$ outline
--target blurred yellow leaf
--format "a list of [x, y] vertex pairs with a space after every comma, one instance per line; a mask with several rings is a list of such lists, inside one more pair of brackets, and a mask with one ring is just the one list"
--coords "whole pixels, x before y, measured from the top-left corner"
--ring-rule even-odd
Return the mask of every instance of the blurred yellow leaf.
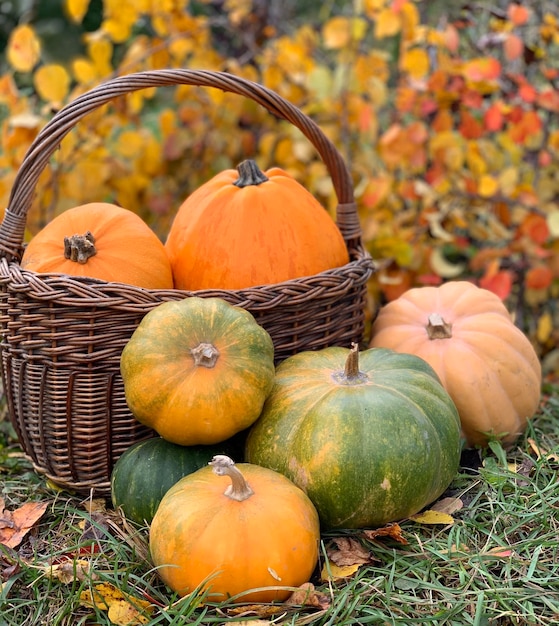
[[551, 315], [549, 311], [544, 312], [538, 320], [537, 327], [537, 339], [539, 343], [545, 344], [549, 339], [553, 331], [553, 320]]
[[31, 71], [39, 61], [41, 52], [41, 47], [40, 42], [31, 26], [25, 24], [16, 27], [11, 33], [8, 42], [6, 53], [7, 59], [10, 64], [16, 71], [25, 72]]
[[79, 84], [86, 85], [90, 84], [97, 78], [97, 74], [94, 63], [87, 59], [83, 58], [77, 58], [72, 60], [71, 67], [74, 77]]
[[498, 184], [501, 191], [504, 195], [508, 196], [512, 196], [514, 193], [518, 184], [519, 177], [519, 173], [517, 168], [510, 166], [502, 170], [498, 177]]
[[380, 39], [396, 35], [400, 30], [402, 26], [401, 16], [391, 8], [384, 8], [376, 16], [374, 33], [376, 38]]
[[48, 64], [38, 68], [34, 75], [34, 84], [38, 94], [44, 100], [56, 103], [62, 103], [68, 95], [70, 84], [70, 77], [64, 67], [58, 64]]
[[364, 19], [356, 18], [349, 18], [341, 16], [335, 16], [327, 21], [324, 25], [322, 31], [324, 46], [329, 49], [340, 49], [348, 47], [351, 43], [362, 39], [366, 32], [367, 25]]
[[417, 79], [422, 78], [428, 74], [430, 68], [430, 64], [428, 54], [423, 48], [415, 47], [405, 52], [402, 56], [400, 64], [402, 70], [408, 73], [412, 78]]
[[480, 178], [478, 185], [478, 192], [480, 196], [488, 198], [496, 194], [499, 189], [499, 183], [497, 179], [490, 175], [486, 174]]
[[433, 510], [427, 510], [423, 512], [412, 516], [411, 515], [410, 519], [415, 522], [420, 524], [429, 525], [449, 525], [454, 523], [454, 519], [450, 514], [439, 511]]
[[65, 9], [71, 20], [76, 23], [81, 23], [86, 14], [89, 7], [90, 0], [65, 0]]
[[113, 45], [107, 38], [94, 37], [89, 40], [87, 48], [89, 56], [95, 68], [95, 71], [99, 77], [104, 77], [109, 75], [112, 71], [112, 63]]

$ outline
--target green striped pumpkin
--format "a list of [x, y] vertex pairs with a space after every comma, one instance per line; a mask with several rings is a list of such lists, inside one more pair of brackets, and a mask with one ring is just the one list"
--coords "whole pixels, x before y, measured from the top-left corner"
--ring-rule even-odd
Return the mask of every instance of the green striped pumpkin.
[[120, 508], [125, 517], [139, 524], [150, 524], [162, 498], [168, 490], [182, 478], [207, 465], [215, 455], [224, 454], [240, 459], [246, 433], [242, 433], [221, 444], [207, 445], [181, 446], [167, 441], [160, 437], [155, 437], [133, 444], [118, 458], [111, 475], [111, 499], [115, 509]]
[[369, 349], [359, 354], [355, 343], [353, 349], [333, 347], [313, 352], [303, 352], [287, 358], [277, 369], [275, 384], [260, 417], [250, 429], [246, 449], [246, 461], [281, 472], [305, 491], [319, 512], [322, 527], [327, 529], [376, 527], [415, 514], [442, 494], [452, 481], [458, 469], [461, 451], [460, 421], [455, 405], [431, 367], [418, 357], [385, 349]]

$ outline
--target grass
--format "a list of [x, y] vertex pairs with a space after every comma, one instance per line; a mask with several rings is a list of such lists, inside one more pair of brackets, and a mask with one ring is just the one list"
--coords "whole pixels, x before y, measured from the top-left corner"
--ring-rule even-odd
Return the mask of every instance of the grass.
[[[407, 545], [388, 539], [369, 540], [356, 532], [323, 534], [321, 565], [333, 538], [343, 536], [358, 539], [374, 558], [349, 578], [321, 582], [318, 569], [312, 581], [320, 595], [320, 606], [280, 605], [273, 607], [240, 607], [230, 603], [200, 605], [193, 596], [180, 600], [161, 583], [149, 562], [146, 539], [148, 531], [125, 521], [104, 502], [90, 501], [56, 490], [34, 471], [18, 450], [8, 422], [0, 422], [0, 495], [11, 510], [30, 500], [49, 500], [48, 510], [15, 551], [0, 546], [0, 626], [64, 626], [112, 624], [105, 606], [84, 607], [79, 595], [103, 581], [134, 599], [151, 602], [154, 611], [140, 623], [151, 625], [206, 624], [263, 624], [337, 626], [369, 624], [472, 625], [550, 625], [559, 623], [559, 577], [556, 564], [559, 560], [559, 388], [554, 388], [514, 450], [506, 452], [496, 443], [484, 452], [471, 451], [464, 455], [461, 469], [446, 495], [461, 499], [464, 508], [453, 514], [453, 525], [425, 526], [406, 519], [400, 523]], [[65, 563], [67, 577], [61, 580], [50, 575], [50, 563]], [[549, 453], [538, 457], [533, 444]]]

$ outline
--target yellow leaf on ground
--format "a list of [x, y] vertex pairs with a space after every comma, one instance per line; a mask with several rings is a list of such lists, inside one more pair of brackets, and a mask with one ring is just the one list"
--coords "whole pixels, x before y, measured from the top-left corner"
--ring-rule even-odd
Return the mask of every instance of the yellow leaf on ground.
[[62, 103], [68, 95], [70, 84], [70, 77], [64, 67], [58, 64], [48, 64], [38, 68], [34, 75], [34, 84], [38, 94], [44, 100], [56, 103]]
[[87, 607], [95, 607], [100, 610], [107, 611], [110, 621], [118, 626], [136, 626], [148, 623], [148, 619], [145, 615], [150, 615], [153, 611], [153, 605], [149, 602], [134, 597], [119, 590], [113, 585], [109, 583], [98, 583], [91, 589], [80, 592], [80, 605]]
[[25, 24], [16, 27], [11, 33], [8, 42], [6, 54], [7, 59], [11, 66], [17, 71], [24, 72], [28, 72], [32, 70], [39, 60], [41, 51], [41, 47], [40, 42], [31, 26]]
[[324, 582], [331, 580], [331, 581], [349, 578], [355, 574], [361, 566], [360, 564], [347, 565], [343, 566], [338, 566], [332, 563], [328, 565], [324, 565], [321, 571], [321, 580]]
[[411, 516], [410, 519], [415, 522], [420, 524], [429, 525], [450, 525], [454, 523], [454, 518], [450, 515], [446, 513], [438, 511], [432, 510], [426, 510], [421, 513]]

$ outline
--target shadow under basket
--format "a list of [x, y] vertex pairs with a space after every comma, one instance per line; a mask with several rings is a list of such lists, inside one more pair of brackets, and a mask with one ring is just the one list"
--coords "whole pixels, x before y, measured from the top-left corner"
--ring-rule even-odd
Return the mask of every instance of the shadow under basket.
[[[136, 73], [112, 79], [83, 94], [60, 110], [45, 126], [30, 147], [19, 170], [0, 230], [0, 341], [2, 379], [9, 415], [23, 448], [37, 470], [61, 486], [79, 493], [110, 496], [110, 476], [115, 462], [130, 445], [155, 434], [135, 420], [126, 404], [120, 370], [120, 353], [145, 314], [163, 302], [191, 297], [218, 297], [249, 311], [270, 334], [274, 342], [276, 363], [295, 353], [336, 345], [346, 347], [363, 340], [368, 280], [374, 270], [373, 261], [363, 246], [351, 178], [341, 156], [317, 125], [295, 106], [259, 84], [223, 72], [171, 69]], [[39, 177], [63, 138], [83, 116], [115, 98], [140, 89], [180, 84], [216, 88], [252, 99], [280, 119], [293, 123], [313, 145], [329, 170], [338, 202], [336, 220], [348, 248], [350, 263], [309, 277], [240, 290], [208, 290], [192, 292], [177, 290], [148, 290], [120, 283], [114, 283], [55, 274], [39, 274], [20, 268], [26, 220]]]

